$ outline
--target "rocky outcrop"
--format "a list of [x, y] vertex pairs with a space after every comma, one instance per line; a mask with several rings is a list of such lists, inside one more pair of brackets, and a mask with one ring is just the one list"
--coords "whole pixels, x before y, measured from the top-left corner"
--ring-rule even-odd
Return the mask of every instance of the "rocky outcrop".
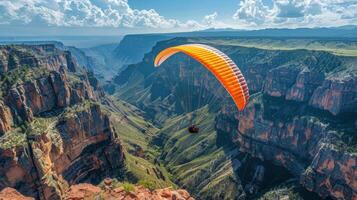
[[0, 136], [5, 133], [5, 132], [10, 130], [12, 125], [13, 125], [13, 119], [12, 117], [10, 108], [7, 106], [1, 101], [0, 102]]
[[124, 157], [123, 150], [120, 143], [115, 137], [108, 116], [102, 113], [99, 105], [93, 105], [81, 111], [70, 113], [69, 116], [62, 119], [49, 125], [45, 132], [37, 132], [34, 129], [31, 134], [27, 136], [28, 146], [13, 149], [1, 150], [1, 165], [0, 172], [2, 179], [0, 187], [14, 187], [25, 194], [41, 199], [60, 199], [64, 192], [68, 186], [77, 183], [87, 181], [94, 183], [101, 181], [103, 177], [111, 176], [119, 178], [124, 174]]
[[307, 69], [305, 69], [299, 73], [293, 86], [287, 91], [286, 98], [288, 100], [292, 100], [301, 102], [305, 102], [309, 100], [311, 96], [317, 87], [321, 85], [324, 79], [324, 75], [322, 73], [311, 71]]
[[124, 174], [124, 156], [122, 147], [112, 127], [108, 115], [103, 112], [100, 105], [95, 102], [103, 95], [94, 77], [89, 78], [87, 73], [79, 68], [69, 53], [60, 51], [52, 45], [37, 45], [33, 46], [8, 46], [0, 47], [3, 56], [2, 65], [2, 76], [6, 77], [7, 81], [1, 82], [0, 125], [0, 188], [12, 187], [18, 190], [23, 194], [39, 199], [61, 199], [70, 185], [82, 182], [98, 183], [105, 177], [115, 177], [120, 179]]
[[[304, 106], [300, 104], [291, 104], [287, 107], [281, 98], [272, 97], [264, 95], [254, 96], [251, 102], [242, 113], [236, 114], [228, 111], [232, 109], [228, 107], [223, 107], [220, 114], [215, 120], [221, 124], [216, 124], [217, 130], [232, 134], [232, 139], [238, 146], [240, 151], [248, 153], [263, 160], [272, 161], [279, 166], [283, 166], [287, 169], [296, 177], [300, 179], [300, 183], [307, 189], [316, 193], [325, 198], [330, 196], [336, 199], [355, 199], [357, 194], [356, 186], [357, 180], [356, 178], [357, 170], [356, 166], [357, 158], [355, 153], [348, 152], [335, 145], [340, 139], [336, 138], [331, 131], [332, 127], [317, 116], [306, 115], [300, 117], [298, 113], [304, 113]], [[232, 120], [238, 122], [238, 126], [231, 122]]]
[[[29, 60], [20, 56], [15, 47], [2, 47], [3, 53], [7, 52], [18, 57], [15, 65], [10, 67], [3, 66], [4, 68], [9, 69], [18, 68], [26, 71], [28, 66], [35, 68], [40, 68], [44, 71], [51, 69], [52, 71], [38, 75], [33, 79], [23, 82], [24, 77], [19, 77], [20, 81], [15, 79], [11, 81], [19, 81], [19, 83], [4, 89], [2, 96], [3, 96], [3, 100], [0, 106], [0, 118], [4, 119], [0, 122], [0, 135], [10, 130], [13, 123], [18, 124], [31, 121], [33, 117], [41, 113], [75, 104], [88, 99], [96, 100], [96, 93], [92, 86], [86, 73], [84, 73], [78, 77], [74, 77], [69, 70], [70, 69], [75, 71], [77, 64], [71, 59], [70, 54], [66, 54], [62, 59], [55, 59], [48, 55], [50, 50], [54, 51], [58, 51], [47, 45], [42, 46], [28, 47], [24, 48], [30, 52], [25, 52], [27, 53], [34, 51], [38, 54], [30, 54], [30, 58], [32, 55], [36, 60], [39, 53], [43, 53], [40, 61], [35, 64], [31, 63], [24, 63]], [[26, 72], [23, 72], [23, 76], [27, 76]], [[3, 76], [12, 76], [7, 74], [3, 74]], [[12, 63], [9, 61], [2, 61], [7, 62]], [[17, 52], [16, 55], [13, 51]], [[21, 55], [26, 53], [22, 52]], [[35, 71], [31, 73], [37, 73]], [[3, 84], [1, 87], [5, 87]], [[2, 117], [6, 115], [8, 117]]]
[[37, 197], [40, 195], [37, 189], [39, 185], [38, 186], [38, 181], [36, 174], [35, 168], [30, 155], [28, 149], [21, 147], [9, 149], [0, 149], [0, 161], [1, 165], [0, 170], [1, 179], [0, 186], [0, 190], [6, 187], [10, 187], [17, 188], [19, 191], [28, 196]]
[[319, 149], [311, 164], [302, 175], [300, 180], [301, 184], [309, 190], [317, 193], [321, 196], [325, 198], [331, 195], [336, 199], [357, 199], [357, 154], [342, 153], [332, 148], [327, 144], [323, 144]]
[[274, 69], [273, 69], [269, 71], [265, 80], [264, 88], [264, 92], [270, 95], [270, 96], [279, 97], [284, 97], [287, 93], [287, 92], [292, 86], [294, 84], [299, 71], [293, 67], [282, 67]]
[[34, 198], [28, 197], [23, 196], [23, 195], [14, 189], [12, 188], [6, 188], [1, 191], [0, 192], [0, 200], [34, 200]]
[[310, 105], [317, 108], [327, 110], [335, 115], [345, 112], [357, 112], [357, 77], [346, 76], [343, 79], [339, 78], [330, 78], [325, 80], [322, 85], [317, 88], [314, 92], [309, 102]]
[[54, 44], [43, 44], [39, 45], [18, 45], [0, 46], [0, 74], [16, 68], [21, 68], [25, 66], [32, 68], [41, 66], [51, 71], [57, 71], [63, 67], [67, 70], [74, 72], [79, 68], [78, 64], [74, 60], [69, 51], [62, 51], [56, 48]]
[[[111, 188], [113, 187], [103, 189], [94, 185], [86, 183], [81, 183], [83, 184], [74, 185], [69, 188], [65, 193], [63, 200], [72, 200], [85, 199], [89, 200], [102, 199], [115, 199], [138, 200], [136, 199], [144, 200], [142, 199], [151, 200], [194, 200], [186, 190], [179, 189], [177, 190], [170, 188], [158, 189], [154, 190], [150, 190], [142, 186], [130, 186], [132, 187], [131, 191], [120, 186], [116, 188]], [[4, 188], [0, 193], [0, 200], [33, 200], [33, 198], [24, 196], [16, 190], [12, 188]]]
[[157, 200], [178, 200], [176, 199], [185, 200], [194, 200], [186, 190], [175, 190], [171, 188], [157, 189], [152, 191], [148, 189], [141, 186], [132, 186], [132, 192], [122, 187], [114, 188], [102, 189], [98, 187], [88, 184], [80, 184], [78, 185], [71, 186], [69, 190], [67, 191], [64, 199], [68, 200], [85, 199], [95, 199], [99, 197], [103, 199], [121, 199], [134, 200], [138, 199]]
[[[104, 115], [98, 105], [94, 105], [82, 111], [77, 112], [65, 119], [58, 122], [56, 128], [61, 136], [61, 141], [55, 141], [53, 137], [41, 135], [41, 137], [35, 139], [31, 144], [33, 149], [37, 149], [34, 155], [36, 162], [37, 169], [39, 169], [40, 176], [44, 177], [50, 175], [59, 179], [64, 179], [58, 182], [64, 182], [71, 185], [76, 183], [88, 181], [94, 183], [99, 182], [103, 177], [108, 176], [119, 177], [123, 175], [124, 157], [122, 148], [119, 141], [115, 139], [108, 116]], [[52, 199], [54, 195], [58, 195], [58, 193], [48, 189], [49, 192], [44, 194], [46, 199]], [[55, 189], [61, 191], [61, 187]], [[48, 159], [43, 159], [44, 157]]]

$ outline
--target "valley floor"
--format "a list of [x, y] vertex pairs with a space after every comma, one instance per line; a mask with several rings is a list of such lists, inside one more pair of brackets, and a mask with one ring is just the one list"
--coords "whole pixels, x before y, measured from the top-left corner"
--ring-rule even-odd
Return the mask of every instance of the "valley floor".
[[[140, 184], [152, 189], [167, 187], [187, 189], [196, 199], [273, 199], [285, 197], [292, 199], [320, 199], [317, 195], [308, 192], [297, 185], [297, 181], [284, 169], [267, 162], [263, 162], [239, 151], [231, 142], [220, 137], [222, 133], [218, 133], [214, 126], [215, 115], [210, 112], [207, 106], [192, 112], [168, 118], [159, 128], [151, 123], [149, 119], [145, 119], [144, 112], [130, 104], [117, 99], [111, 98], [107, 103], [112, 110], [111, 116], [116, 131], [127, 153], [126, 158], [127, 168], [131, 182]], [[260, 180], [256, 175], [263, 166], [266, 171], [272, 170], [277, 173], [267, 173], [266, 178]], [[201, 131], [196, 134], [189, 133], [187, 128], [191, 123], [199, 125]]]

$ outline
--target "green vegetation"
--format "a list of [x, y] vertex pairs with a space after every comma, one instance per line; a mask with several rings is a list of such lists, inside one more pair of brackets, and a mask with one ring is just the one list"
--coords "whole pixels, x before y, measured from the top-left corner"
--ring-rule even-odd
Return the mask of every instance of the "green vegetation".
[[[116, 179], [112, 179], [112, 183], [111, 184], [113, 188], [118, 188], [122, 187], [126, 192], [131, 192], [135, 190], [135, 185], [131, 183], [127, 182], [121, 182]], [[102, 189], [105, 189], [105, 184], [103, 180], [99, 185]]]
[[55, 116], [53, 117], [35, 117], [34, 119], [30, 124], [26, 132], [27, 132], [28, 135], [39, 135], [43, 133], [48, 133], [51, 131], [53, 131], [53, 129], [57, 122], [57, 117]]
[[26, 139], [25, 128], [19, 127], [17, 127], [8, 132], [4, 135], [0, 137], [0, 149], [11, 149], [13, 148], [26, 146], [27, 142]]
[[137, 183], [140, 185], [148, 189], [152, 190], [157, 189], [156, 184], [154, 182], [147, 180], [141, 180]]
[[38, 78], [41, 77], [47, 76], [49, 75], [49, 71], [45, 68], [40, 67], [36, 68], [33, 68], [23, 65], [22, 64], [21, 68], [16, 68], [9, 71], [0, 75], [0, 97], [4, 96], [10, 89], [15, 87], [16, 85], [24, 83], [29, 81], [33, 81]]
[[86, 100], [82, 102], [65, 108], [63, 112], [60, 114], [60, 118], [64, 119], [72, 117], [78, 113], [88, 110], [90, 108], [95, 105], [99, 105], [98, 103], [91, 100]]
[[303, 198], [292, 188], [283, 187], [281, 188], [276, 188], [266, 193], [257, 200], [275, 200], [279, 199], [296, 200], [303, 200]]
[[333, 40], [329, 41], [325, 40], [309, 39], [279, 39], [257, 38], [252, 39], [244, 38], [208, 38], [210, 39], [202, 38], [191, 38], [188, 42], [193, 42], [204, 43], [208, 44], [217, 45], [238, 46], [250, 48], [255, 48], [267, 50], [293, 50], [302, 49], [318, 51], [324, 51], [329, 52], [335, 55], [342, 56], [357, 56], [357, 42], [349, 41], [338, 41]]
[[148, 186], [152, 189], [167, 187], [171, 186], [175, 188], [175, 184], [171, 181], [170, 176], [165, 167], [161, 166], [160, 163], [155, 162], [155, 160], [160, 154], [158, 148], [150, 144], [151, 138], [155, 136], [158, 129], [149, 122], [144, 120], [144, 118], [140, 115], [140, 111], [133, 106], [122, 101], [111, 99], [112, 105], [104, 107], [105, 111], [110, 113], [112, 123], [118, 137], [119, 137], [126, 152], [126, 163], [127, 171], [137, 179], [136, 183]]
[[339, 131], [334, 130], [329, 132], [329, 133], [335, 137], [337, 138], [331, 142], [338, 151], [345, 151], [351, 153], [357, 154], [357, 136], [355, 132], [351, 132]]
[[126, 182], [122, 184], [122, 186], [125, 192], [126, 191], [127, 192], [131, 192], [135, 190], [135, 186], [133, 184], [129, 183], [126, 183]]

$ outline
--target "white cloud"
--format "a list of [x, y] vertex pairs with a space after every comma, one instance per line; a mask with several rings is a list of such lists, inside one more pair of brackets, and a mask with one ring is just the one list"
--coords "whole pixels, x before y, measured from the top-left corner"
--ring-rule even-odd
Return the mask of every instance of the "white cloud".
[[328, 26], [338, 26], [350, 24], [357, 24], [357, 0], [273, 0], [271, 5], [264, 4], [263, 0], [245, 0], [240, 2], [239, 7], [232, 18], [242, 27], [252, 27], [256, 28], [275, 27], [305, 27]]
[[212, 12], [214, 13], [204, 16], [202, 21], [200, 25], [203, 28], [228, 28], [232, 27], [231, 25], [224, 22], [218, 19], [218, 13], [216, 12]]
[[127, 0], [10, 0], [6, 0], [4, 1], [0, 1], [0, 24], [12, 24], [23, 25], [28, 24], [32, 25], [49, 26], [80, 27], [120, 27], [129, 28], [133, 27], [138, 28], [164, 28], [162, 29], [183, 28], [192, 30], [202, 27], [199, 23], [190, 20], [185, 22], [183, 22], [173, 19], [168, 19], [162, 16], [153, 9], [145, 10], [132, 9], [129, 5]]
[[215, 24], [216, 22], [216, 21], [218, 14], [219, 13], [215, 12], [209, 15], [204, 16], [203, 20], [203, 24], [208, 25], [206, 26], [211, 26]]
[[350, 24], [357, 24], [357, 0], [273, 0], [268, 5], [266, 0], [242, 0], [233, 17], [233, 22], [228, 20], [220, 21], [218, 18], [218, 13], [214, 12], [203, 17], [201, 21], [190, 20], [186, 21], [182, 21], [175, 19], [166, 18], [153, 9], [143, 10], [135, 9], [131, 8], [127, 0], [0, 0], [0, 24], [39, 26], [42, 27], [99, 27], [122, 28], [134, 28], [156, 30], [169, 30], [173, 31], [188, 30], [195, 30], [209, 28], [224, 28], [228, 27], [241, 28], [291, 27], [335, 26]]

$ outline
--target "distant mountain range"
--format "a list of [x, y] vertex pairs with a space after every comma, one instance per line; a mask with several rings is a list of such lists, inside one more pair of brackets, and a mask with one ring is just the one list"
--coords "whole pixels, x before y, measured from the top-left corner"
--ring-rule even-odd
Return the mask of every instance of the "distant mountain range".
[[216, 33], [220, 36], [230, 36], [253, 37], [316, 37], [333, 38], [337, 37], [348, 38], [357, 38], [357, 26], [353, 25], [346, 25], [348, 26], [332, 27], [310, 28], [299, 28], [293, 29], [281, 28], [272, 28], [256, 30], [247, 30], [227, 28], [217, 28], [219, 29], [211, 28], [196, 32], [197, 33], [205, 35], [209, 35], [214, 36]]

